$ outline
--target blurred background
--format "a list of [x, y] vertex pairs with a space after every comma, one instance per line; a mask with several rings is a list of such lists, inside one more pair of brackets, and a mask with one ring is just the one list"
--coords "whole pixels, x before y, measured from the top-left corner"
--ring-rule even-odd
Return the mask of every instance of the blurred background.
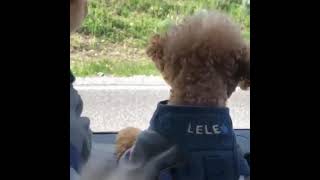
[[187, 15], [191, 15], [198, 11], [206, 9], [211, 10], [220, 10], [227, 13], [237, 22], [241, 25], [242, 33], [245, 38], [249, 39], [250, 35], [250, 0], [89, 0], [89, 13], [81, 29], [71, 37], [71, 68], [77, 77], [110, 75], [117, 76], [148, 75], [158, 75], [157, 71], [152, 63], [145, 54], [145, 48], [150, 37], [155, 33], [160, 32], [166, 28], [171, 23], [176, 23], [180, 21]]
[[[116, 131], [128, 126], [134, 126], [140, 128], [146, 128], [158, 102], [168, 98], [169, 92], [169, 88], [162, 79], [151, 60], [146, 55], [145, 50], [149, 39], [153, 34], [164, 31], [170, 24], [180, 22], [184, 17], [195, 13], [202, 10], [217, 10], [222, 11], [230, 15], [232, 19], [240, 25], [244, 37], [249, 41], [250, 37], [250, 0], [88, 0], [89, 6], [88, 16], [82, 26], [76, 33], [71, 36], [70, 54], [71, 62], [71, 69], [77, 78], [75, 85], [82, 97], [84, 102], [84, 115], [91, 119], [91, 127], [93, 131]], [[235, 128], [250, 128], [250, 91], [240, 91], [238, 88], [231, 98], [228, 104], [231, 110]]]

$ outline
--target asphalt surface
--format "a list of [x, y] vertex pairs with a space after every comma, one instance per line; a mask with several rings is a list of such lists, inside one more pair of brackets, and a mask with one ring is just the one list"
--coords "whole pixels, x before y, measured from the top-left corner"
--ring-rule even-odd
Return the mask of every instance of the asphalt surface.
[[[137, 76], [139, 77], [123, 78], [102, 77], [96, 78], [77, 78], [75, 85], [84, 102], [83, 115], [89, 117], [91, 121], [91, 129], [96, 132], [117, 131], [125, 127], [132, 126], [144, 129], [148, 127], [148, 123], [159, 101], [167, 99], [169, 94], [169, 88], [160, 77], [149, 77]], [[250, 128], [250, 91], [243, 91], [238, 88], [232, 96], [228, 103], [233, 121], [234, 128]]]

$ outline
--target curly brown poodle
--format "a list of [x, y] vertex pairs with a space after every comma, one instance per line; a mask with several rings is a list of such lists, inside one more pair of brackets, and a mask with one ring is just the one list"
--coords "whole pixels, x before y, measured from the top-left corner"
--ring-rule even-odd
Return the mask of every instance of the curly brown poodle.
[[[171, 89], [168, 103], [172, 105], [209, 106], [220, 107], [225, 107], [228, 99], [235, 90], [237, 86], [244, 90], [250, 87], [250, 46], [242, 37], [239, 26], [231, 21], [227, 15], [217, 12], [203, 12], [187, 18], [180, 24], [171, 27], [166, 33], [154, 35], [151, 39], [150, 45], [147, 49], [147, 53], [151, 58], [167, 83], [170, 85]], [[118, 158], [129, 148], [133, 145], [140, 130], [133, 128], [127, 128], [119, 132], [116, 142], [117, 146], [116, 150]]]

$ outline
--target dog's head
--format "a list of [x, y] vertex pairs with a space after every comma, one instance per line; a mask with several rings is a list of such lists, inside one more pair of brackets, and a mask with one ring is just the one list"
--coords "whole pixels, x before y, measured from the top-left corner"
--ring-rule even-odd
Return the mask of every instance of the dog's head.
[[76, 30], [81, 24], [81, 23], [87, 14], [87, 0], [70, 0], [70, 32], [72, 32]]
[[238, 85], [243, 89], [250, 87], [250, 49], [249, 45], [242, 37], [239, 27], [230, 20], [226, 15], [215, 12], [205, 12], [186, 18], [182, 24], [171, 27], [165, 34], [160, 35], [158, 34], [152, 37], [147, 52], [169, 85], [180, 89], [190, 85], [207, 86], [211, 87], [207, 89], [215, 89], [213, 93], [222, 94], [229, 97]]

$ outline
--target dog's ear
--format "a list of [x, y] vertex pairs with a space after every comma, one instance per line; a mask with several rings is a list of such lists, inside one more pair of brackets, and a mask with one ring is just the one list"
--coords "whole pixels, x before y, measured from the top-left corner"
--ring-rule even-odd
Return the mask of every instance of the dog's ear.
[[240, 54], [239, 65], [238, 74], [240, 79], [239, 86], [242, 90], [247, 90], [250, 86], [250, 48], [251, 47], [247, 46], [246, 47], [242, 49]]
[[156, 34], [151, 38], [149, 47], [147, 49], [147, 54], [152, 60], [155, 64], [158, 69], [162, 72], [163, 72], [164, 68], [163, 56], [164, 54], [164, 48], [165, 36], [162, 36], [158, 34]]

